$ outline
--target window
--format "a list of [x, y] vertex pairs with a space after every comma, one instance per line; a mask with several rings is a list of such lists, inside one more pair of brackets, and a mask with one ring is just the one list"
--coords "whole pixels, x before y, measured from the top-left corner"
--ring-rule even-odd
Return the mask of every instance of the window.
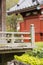
[[38, 13], [36, 10], [34, 13], [33, 11], [33, 15], [37, 15]]
[[27, 13], [26, 12], [26, 16], [30, 16], [31, 14], [31, 12]]

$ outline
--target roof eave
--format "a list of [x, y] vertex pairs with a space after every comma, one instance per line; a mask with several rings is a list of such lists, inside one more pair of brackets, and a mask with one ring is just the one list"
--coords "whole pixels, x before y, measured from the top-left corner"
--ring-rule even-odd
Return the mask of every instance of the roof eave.
[[32, 6], [28, 8], [25, 8], [18, 10], [10, 12], [7, 12], [7, 14], [10, 14], [8, 15], [15, 13], [16, 14], [24, 12], [33, 10], [37, 9], [38, 6], [36, 5], [34, 6]]

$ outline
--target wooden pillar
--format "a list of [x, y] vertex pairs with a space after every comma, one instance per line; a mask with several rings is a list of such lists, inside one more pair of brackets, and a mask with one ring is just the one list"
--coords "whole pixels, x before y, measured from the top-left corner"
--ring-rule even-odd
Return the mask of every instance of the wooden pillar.
[[2, 0], [0, 0], [0, 31], [2, 31], [2, 9], [1, 4], [2, 6]]
[[6, 29], [6, 0], [2, 0], [2, 31], [5, 31]]

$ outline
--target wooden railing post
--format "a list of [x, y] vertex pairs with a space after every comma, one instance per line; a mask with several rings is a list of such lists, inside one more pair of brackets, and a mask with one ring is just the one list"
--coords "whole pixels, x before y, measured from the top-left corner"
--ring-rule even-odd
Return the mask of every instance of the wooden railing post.
[[12, 32], [12, 39], [11, 40], [13, 44], [14, 42], [14, 34]]
[[[24, 40], [22, 39], [21, 42], [24, 42]], [[21, 36], [23, 39], [23, 35], [21, 35]]]
[[35, 40], [35, 33], [34, 24], [31, 24], [30, 29], [31, 36], [31, 40], [32, 46], [34, 46]]

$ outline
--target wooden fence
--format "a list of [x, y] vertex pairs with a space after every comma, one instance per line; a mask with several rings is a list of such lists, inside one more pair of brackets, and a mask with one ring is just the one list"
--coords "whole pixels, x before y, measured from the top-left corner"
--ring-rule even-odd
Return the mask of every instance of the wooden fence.
[[[0, 32], [0, 47], [1, 51], [3, 49], [7, 49], [7, 48], [10, 49], [13, 48], [11, 49], [19, 48], [17, 49], [22, 48], [20, 49], [25, 48], [30, 48], [34, 46], [35, 40], [35, 35], [34, 24], [31, 24], [30, 27], [30, 32]], [[26, 43], [22, 40], [27, 40], [25, 39], [30, 39], [31, 41]], [[26, 36], [26, 34], [30, 35], [30, 37], [26, 37], [22, 36], [25, 34]], [[4, 47], [5, 48], [3, 48], [3, 47]]]

